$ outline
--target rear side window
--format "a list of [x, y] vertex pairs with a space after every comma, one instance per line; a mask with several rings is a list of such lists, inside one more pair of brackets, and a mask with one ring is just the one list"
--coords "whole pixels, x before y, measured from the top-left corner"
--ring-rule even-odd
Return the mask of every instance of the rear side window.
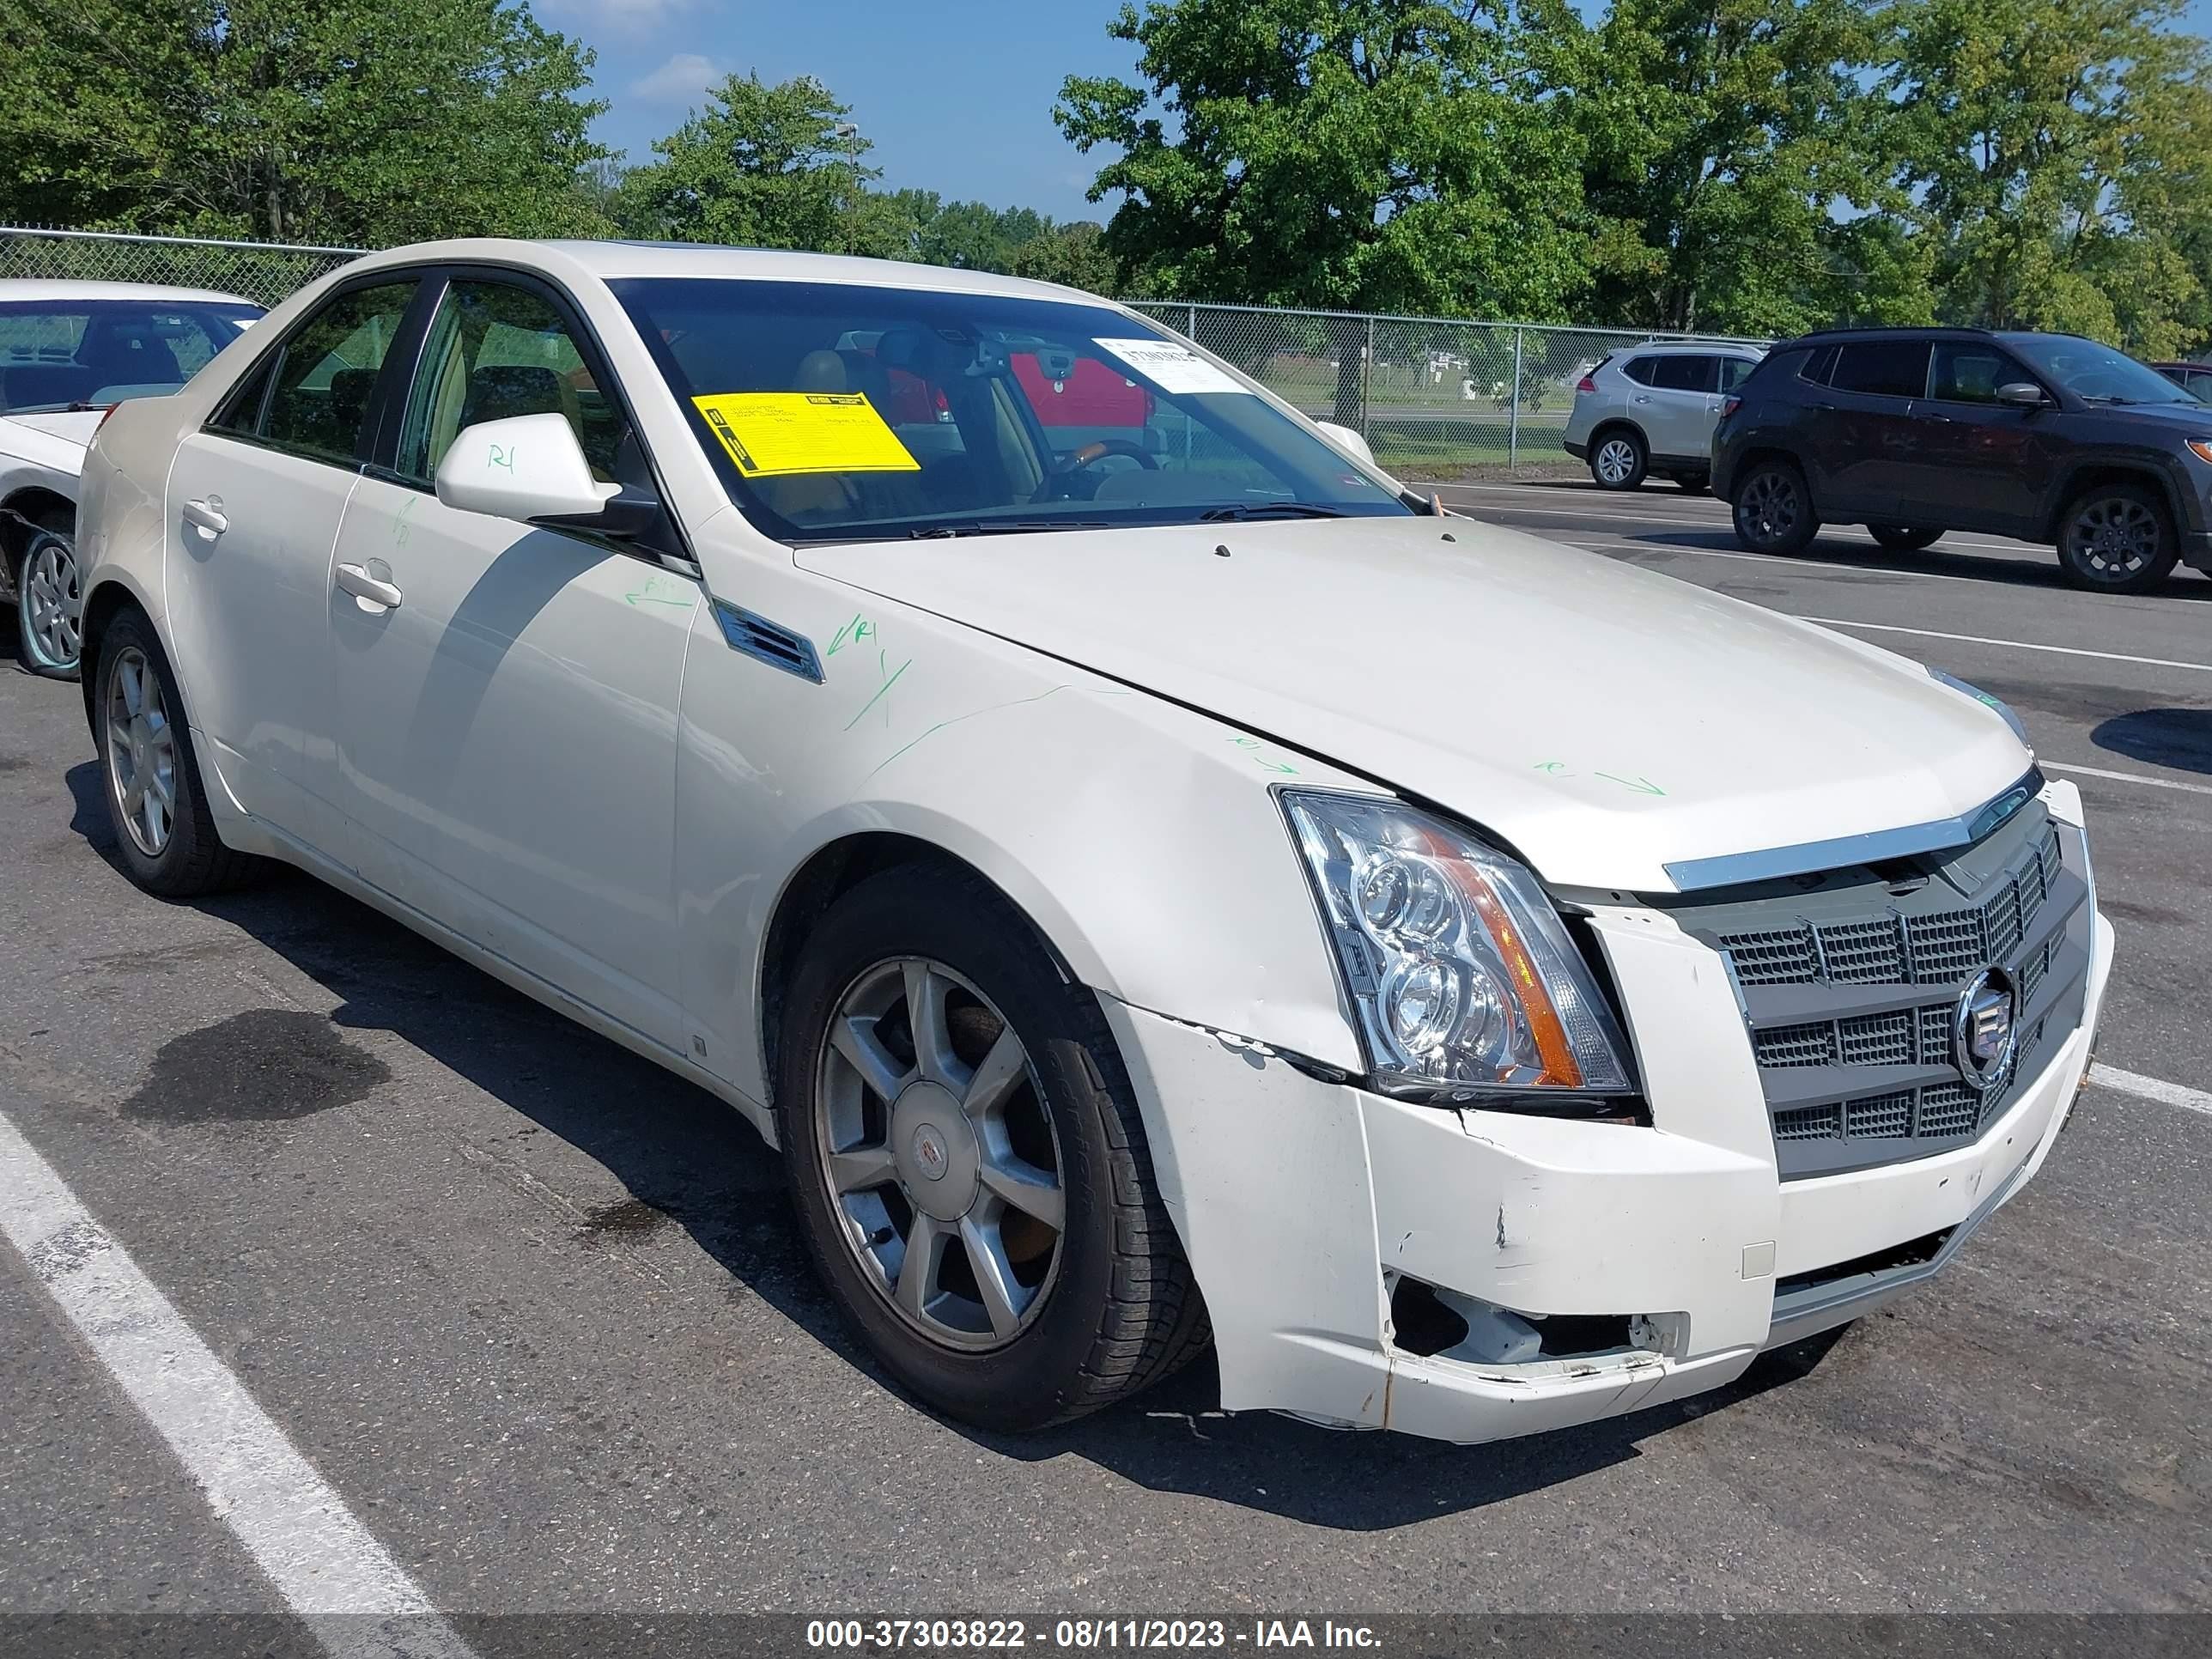
[[1723, 357], [1717, 360], [1719, 369], [1718, 390], [1724, 392], [1734, 391], [1747, 380], [1759, 366], [1759, 360], [1745, 358]]
[[356, 289], [336, 296], [307, 319], [282, 346], [273, 367], [254, 379], [273, 379], [265, 399], [240, 398], [224, 428], [258, 436], [275, 446], [319, 459], [350, 465], [359, 457], [363, 425], [380, 373], [416, 289], [411, 279]]
[[1689, 392], [1709, 392], [1714, 388], [1715, 358], [1702, 355], [1682, 355], [1656, 358], [1651, 384], [1655, 388]]
[[1827, 384], [1836, 361], [1838, 348], [1832, 344], [1814, 349], [1801, 369], [1802, 378], [1809, 382], [1824, 386]]
[[1857, 341], [1842, 344], [1828, 383], [1838, 391], [1915, 399], [1926, 394], [1930, 347], [1926, 341]]
[[1638, 357], [1631, 361], [1624, 366], [1621, 372], [1628, 378], [1640, 384], [1652, 385], [1655, 365], [1658, 360], [1648, 357]]

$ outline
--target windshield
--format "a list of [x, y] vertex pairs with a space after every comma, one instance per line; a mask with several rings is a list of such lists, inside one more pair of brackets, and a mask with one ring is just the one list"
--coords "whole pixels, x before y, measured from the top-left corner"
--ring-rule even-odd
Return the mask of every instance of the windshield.
[[763, 529], [785, 541], [851, 540], [1188, 522], [1222, 518], [1407, 514], [1390, 489], [1229, 373], [1140, 321], [1102, 305], [865, 286], [689, 278], [627, 281], [614, 284], [738, 506]]
[[105, 406], [127, 398], [173, 392], [264, 313], [245, 302], [59, 300], [0, 303], [0, 414]]
[[2020, 336], [2007, 340], [2036, 370], [2087, 402], [2136, 404], [2195, 404], [2201, 401], [2161, 374], [2112, 348], [2078, 337], [2058, 336]]

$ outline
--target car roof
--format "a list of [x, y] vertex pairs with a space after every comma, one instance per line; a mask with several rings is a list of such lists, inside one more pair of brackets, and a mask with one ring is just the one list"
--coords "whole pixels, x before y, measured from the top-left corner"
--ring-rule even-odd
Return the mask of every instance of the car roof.
[[1698, 354], [1711, 355], [1717, 351], [1738, 351], [1760, 355], [1766, 348], [1742, 341], [1718, 341], [1673, 340], [1648, 342], [1613, 348], [1615, 355], [1624, 356]]
[[65, 279], [0, 278], [0, 303], [70, 301], [195, 301], [250, 307], [258, 312], [266, 309], [258, 302], [235, 295], [197, 288], [117, 282]]
[[992, 273], [869, 258], [695, 244], [608, 240], [471, 238], [404, 246], [365, 256], [343, 268], [349, 275], [398, 265], [443, 263], [513, 264], [531, 269], [594, 276], [604, 282], [657, 277], [715, 278], [917, 289], [1109, 305], [1115, 303], [1075, 289]]

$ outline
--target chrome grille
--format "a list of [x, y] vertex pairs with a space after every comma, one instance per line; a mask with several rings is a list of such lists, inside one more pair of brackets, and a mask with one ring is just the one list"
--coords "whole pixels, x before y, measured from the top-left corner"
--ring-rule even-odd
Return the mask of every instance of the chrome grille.
[[[1765, 1090], [1782, 1175], [1796, 1178], [1929, 1155], [1970, 1139], [2003, 1113], [2046, 1057], [2037, 1054], [2047, 1030], [2070, 1031], [2080, 1018], [2089, 929], [2086, 884], [2067, 872], [2059, 826], [2033, 801], [1976, 846], [1909, 863], [1801, 878], [1673, 907], [1684, 928], [1727, 952]], [[1962, 1075], [1953, 1045], [1959, 999], [1978, 974], [1995, 964], [2012, 976], [2024, 1022], [2008, 1075], [1985, 1091]]]

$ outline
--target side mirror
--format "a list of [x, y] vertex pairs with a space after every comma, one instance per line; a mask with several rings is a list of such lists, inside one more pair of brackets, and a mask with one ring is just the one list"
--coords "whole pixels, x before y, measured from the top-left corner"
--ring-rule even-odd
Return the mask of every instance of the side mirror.
[[1331, 422], [1315, 422], [1316, 428], [1334, 447], [1370, 466], [1377, 465], [1369, 444], [1360, 434], [1346, 427]]
[[1996, 396], [1998, 402], [2008, 405], [2030, 408], [2045, 406], [2051, 401], [2039, 386], [2031, 382], [2011, 382], [1997, 386]]
[[457, 435], [437, 469], [434, 487], [440, 502], [456, 509], [555, 527], [581, 529], [621, 538], [641, 533], [658, 516], [659, 504], [649, 494], [595, 481], [569, 422], [557, 411], [483, 422], [466, 428]]

